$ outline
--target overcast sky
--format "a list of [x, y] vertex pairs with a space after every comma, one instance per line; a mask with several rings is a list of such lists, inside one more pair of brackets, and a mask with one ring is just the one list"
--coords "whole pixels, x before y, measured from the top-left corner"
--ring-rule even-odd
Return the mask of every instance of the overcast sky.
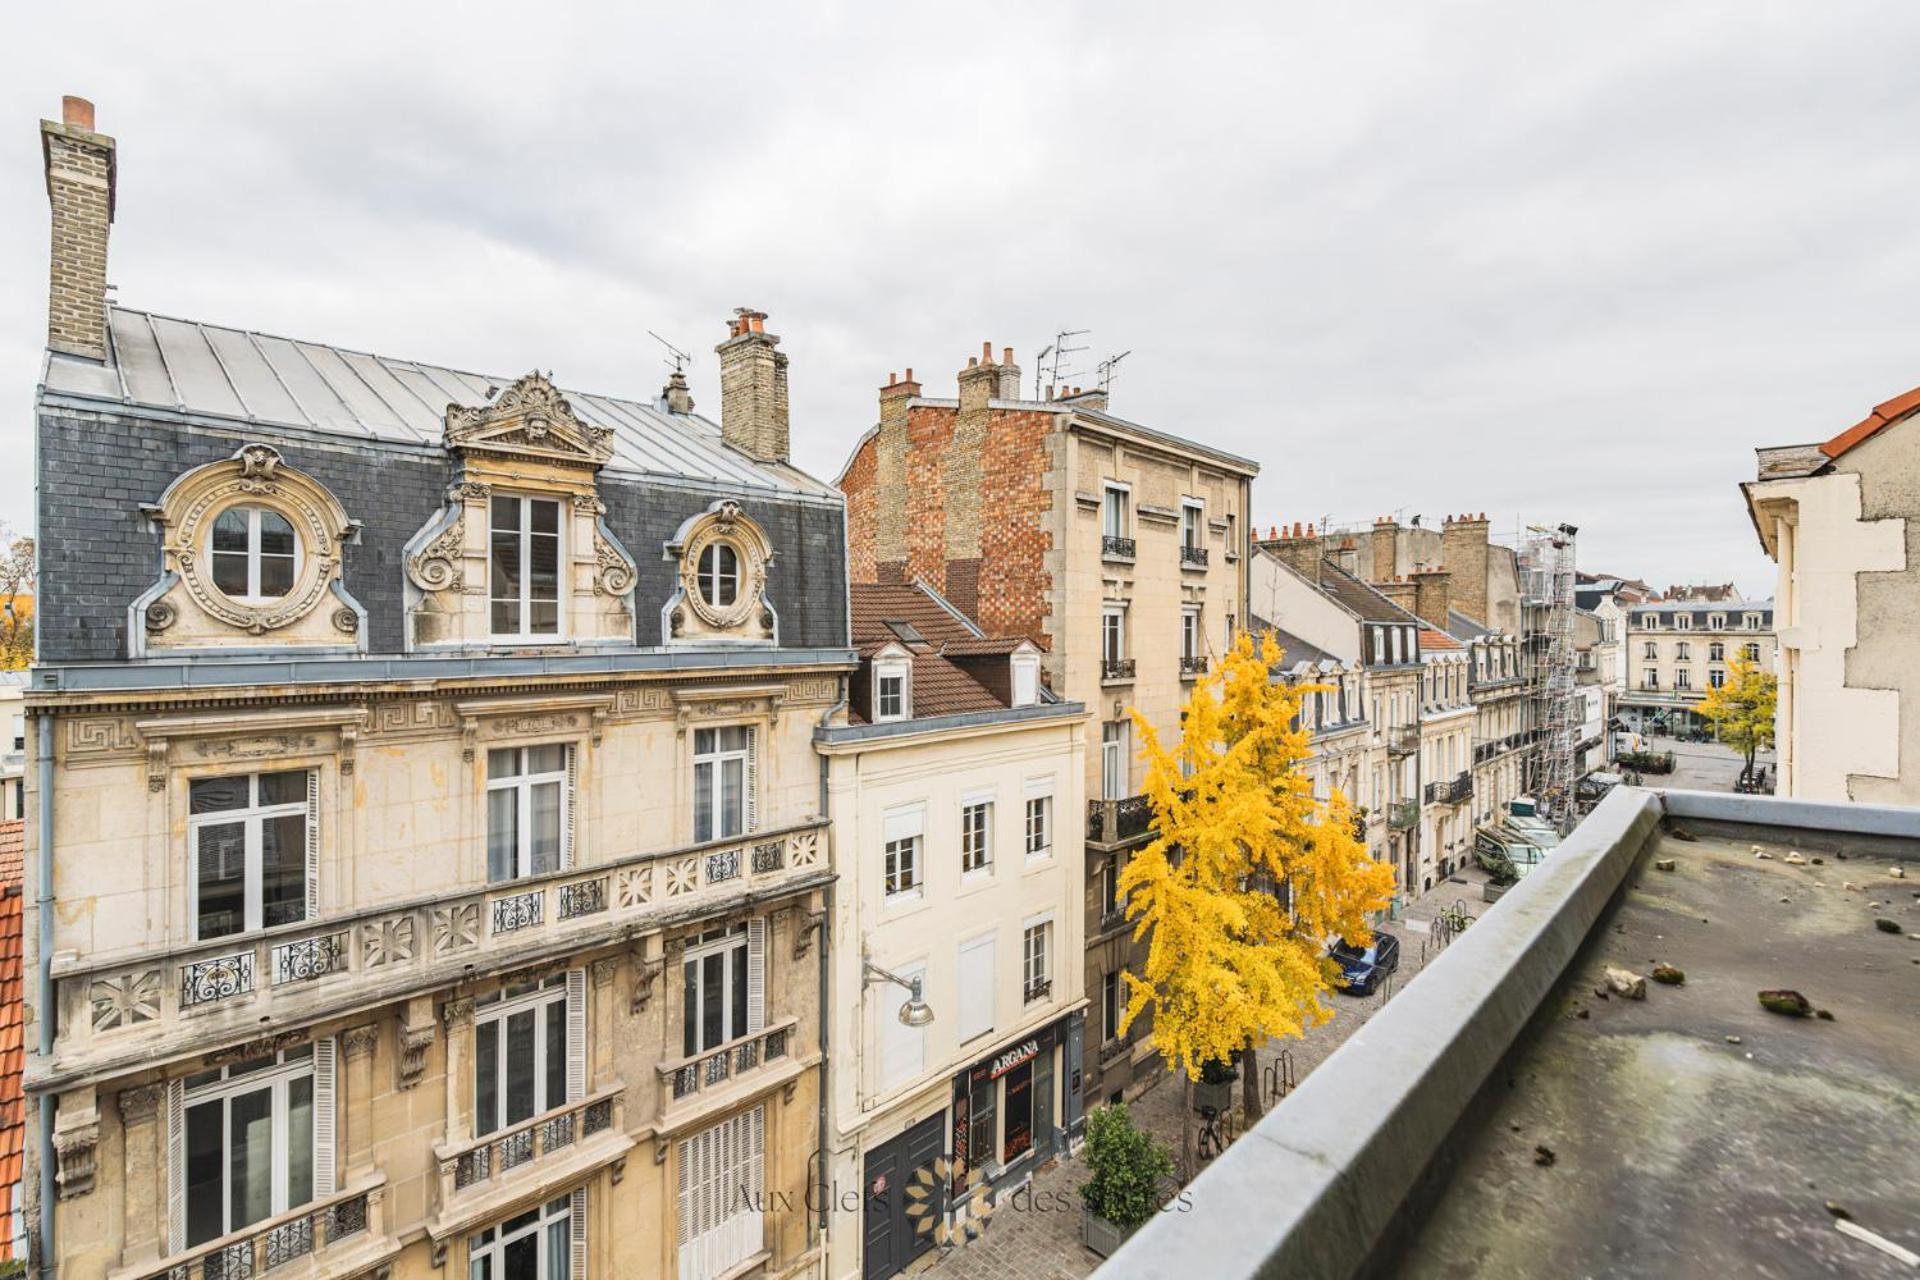
[[55, 5], [9, 11], [0, 133], [0, 371], [13, 411], [0, 420], [0, 520], [31, 526], [30, 407], [44, 336], [47, 213], [36, 123], [68, 92], [91, 97], [121, 156], [110, 275], [124, 304], [512, 377], [538, 366], [575, 388], [651, 397], [667, 372], [650, 329], [695, 352], [695, 399], [718, 414], [714, 347], [733, 306], [761, 307], [791, 356], [795, 456], [829, 479], [876, 414], [875, 388], [906, 365], [938, 396], [982, 340], [1014, 346], [1027, 371], [1059, 326], [1090, 329], [1074, 382], [1092, 383], [1098, 357], [1129, 350], [1113, 389], [1116, 412], [1260, 460], [1255, 523], [1485, 509], [1503, 530], [1523, 519], [1578, 523], [1581, 564], [1656, 582], [1730, 579], [1759, 594], [1773, 585], [1738, 496], [1756, 446], [1824, 439], [1920, 380], [1920, 219], [1914, 214], [1920, 107], [1905, 52], [1920, 48], [1920, 5], [1893, 3], [1302, 5], [705, 5], [569, 15], [558, 5], [286, 5], [90, 5], [84, 25]]

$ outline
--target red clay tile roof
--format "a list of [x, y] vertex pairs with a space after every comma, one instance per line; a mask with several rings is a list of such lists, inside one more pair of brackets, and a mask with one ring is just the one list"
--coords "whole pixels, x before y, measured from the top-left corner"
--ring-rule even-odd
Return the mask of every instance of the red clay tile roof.
[[[20, 876], [24, 841], [24, 821], [0, 822], [0, 849], [11, 850], [10, 879], [0, 887], [0, 1223], [7, 1223], [20, 1194], [24, 1150], [23, 887]], [[0, 1231], [0, 1261], [12, 1259], [10, 1232]]]
[[943, 656], [967, 657], [1004, 655], [1010, 655], [1027, 642], [1023, 637], [969, 637], [946, 641], [941, 644], [939, 651]]
[[860, 647], [901, 638], [886, 624], [890, 621], [908, 622], [936, 647], [948, 641], [975, 638], [976, 634], [929, 592], [916, 585], [855, 584], [850, 588], [853, 646]]
[[1890, 424], [1909, 415], [1920, 406], [1920, 387], [1879, 405], [1863, 420], [1819, 446], [1822, 453], [1832, 459], [1837, 459]]
[[15, 819], [0, 822], [0, 886], [9, 885], [17, 886], [23, 884], [25, 820]]
[[[944, 655], [983, 656], [1012, 652], [1021, 640], [980, 636], [932, 591], [920, 585], [855, 584], [850, 589], [853, 644], [867, 660], [890, 642], [912, 649], [911, 710], [915, 719], [1005, 708], [1006, 703]], [[923, 646], [908, 643], [890, 623], [907, 623], [928, 642]], [[864, 664], [860, 679], [868, 678]]]
[[1439, 651], [1444, 650], [1460, 650], [1464, 647], [1452, 636], [1429, 626], [1421, 626], [1420, 631], [1420, 645], [1423, 650]]

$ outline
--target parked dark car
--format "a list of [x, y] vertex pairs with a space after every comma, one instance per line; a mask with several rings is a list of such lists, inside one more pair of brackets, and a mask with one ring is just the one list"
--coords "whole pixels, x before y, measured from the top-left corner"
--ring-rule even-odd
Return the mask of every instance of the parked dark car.
[[1400, 942], [1394, 935], [1376, 929], [1371, 945], [1364, 949], [1357, 948], [1343, 940], [1331, 947], [1330, 955], [1341, 966], [1344, 982], [1342, 989], [1348, 994], [1360, 996], [1370, 995], [1384, 976], [1397, 970], [1400, 957]]

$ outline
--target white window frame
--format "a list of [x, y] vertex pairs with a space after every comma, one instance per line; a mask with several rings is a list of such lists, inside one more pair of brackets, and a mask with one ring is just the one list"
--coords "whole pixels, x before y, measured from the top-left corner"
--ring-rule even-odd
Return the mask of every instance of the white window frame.
[[883, 899], [889, 903], [916, 900], [920, 897], [925, 878], [925, 811], [923, 805], [895, 810], [882, 815], [881, 834], [881, 866]]
[[1200, 657], [1203, 645], [1202, 606], [1186, 605], [1182, 607], [1181, 630], [1181, 657], [1190, 660]]
[[1035, 653], [1016, 653], [1010, 658], [1012, 679], [1011, 690], [1011, 705], [1015, 708], [1037, 704], [1039, 700], [1039, 655]]
[[[873, 664], [873, 688], [872, 692], [873, 720], [877, 723], [903, 720], [911, 717], [911, 662], [904, 659], [876, 659]], [[898, 692], [899, 706], [890, 711], [885, 707], [887, 682], [898, 680]]]
[[[219, 557], [241, 554], [245, 557], [247, 586], [243, 594], [221, 593], [237, 603], [257, 605], [284, 599], [298, 583], [304, 564], [304, 543], [297, 523], [285, 512], [274, 507], [255, 504], [237, 504], [221, 510], [220, 517], [232, 512], [244, 512], [247, 517], [247, 542], [245, 552], [215, 551], [213, 540], [218, 517], [208, 523], [206, 549], [208, 582], [214, 582]], [[260, 535], [261, 516], [264, 511], [276, 516], [288, 525], [292, 535], [293, 546], [291, 578], [287, 592], [269, 596], [262, 594], [260, 588], [262, 557]]]
[[1127, 605], [1123, 603], [1106, 603], [1102, 610], [1102, 633], [1101, 656], [1103, 663], [1124, 661], [1127, 656]]
[[1709, 614], [1707, 620], [1707, 629], [1717, 631], [1726, 629], [1727, 614]]
[[[755, 829], [757, 771], [755, 765], [758, 727], [750, 724], [705, 725], [694, 730], [692, 763], [694, 838], [696, 843], [724, 840], [746, 835]], [[739, 763], [741, 775], [739, 826], [736, 830], [726, 830], [724, 806], [726, 765]], [[706, 783], [710, 829], [703, 834], [699, 829], [702, 765], [706, 766]], [[719, 748], [720, 732], [729, 729], [743, 729], [746, 735], [744, 747]], [[713, 748], [703, 752], [700, 748], [702, 735], [712, 734]]]
[[1691, 690], [1691, 674], [1688, 668], [1677, 668], [1675, 672], [1674, 687], [1676, 691], [1683, 690]]
[[1203, 499], [1191, 497], [1182, 497], [1182, 548], [1200, 549], [1205, 546], [1205, 508]]
[[[493, 542], [496, 531], [493, 521], [492, 500], [488, 502], [487, 567], [487, 599], [489, 634], [494, 641], [549, 643], [564, 639], [567, 633], [568, 567], [567, 504], [555, 497], [513, 492], [493, 494], [493, 499], [512, 499], [519, 503], [518, 547], [520, 578], [517, 604], [520, 627], [513, 632], [493, 631], [492, 609], [495, 598], [493, 576]], [[535, 504], [551, 505], [555, 510], [556, 575], [555, 624], [553, 631], [535, 631], [530, 629], [532, 607], [532, 514]]]
[[[708, 607], [717, 610], [728, 610], [736, 607], [743, 582], [744, 554], [738, 546], [724, 539], [716, 539], [702, 548], [695, 569], [696, 589]], [[731, 571], [721, 572], [720, 554], [723, 550], [733, 558]], [[720, 599], [719, 588], [723, 582], [732, 588], [725, 600]], [[712, 570], [708, 568], [709, 556], [712, 560]]]
[[1747, 642], [1742, 649], [1743, 660], [1757, 664], [1761, 658], [1759, 642]]
[[1118, 968], [1107, 970], [1102, 979], [1102, 1044], [1112, 1044], [1119, 1040], [1125, 992], [1125, 985]]
[[335, 1194], [335, 1040], [326, 1037], [313, 1042], [309, 1053], [302, 1047], [276, 1052], [271, 1064], [236, 1074], [231, 1064], [198, 1074], [218, 1077], [189, 1084], [193, 1077], [176, 1079], [168, 1085], [170, 1223], [169, 1234], [174, 1253], [188, 1246], [187, 1113], [200, 1106], [219, 1102], [222, 1108], [221, 1224], [227, 1229], [208, 1239], [217, 1239], [255, 1224], [233, 1222], [233, 1163], [232, 1100], [267, 1088], [270, 1093], [270, 1212], [258, 1221], [265, 1221], [300, 1207], [289, 1202], [289, 1087], [296, 1079], [311, 1078], [313, 1110], [311, 1168], [311, 1203]]
[[[317, 771], [311, 769], [267, 770], [240, 775], [213, 775], [192, 781], [210, 781], [221, 777], [244, 776], [247, 780], [250, 802], [246, 807], [188, 815], [188, 917], [192, 941], [203, 941], [200, 932], [200, 832], [207, 826], [243, 825], [244, 888], [243, 925], [239, 932], [219, 935], [220, 939], [241, 938], [264, 929], [263, 832], [266, 819], [303, 814], [306, 818], [305, 842], [306, 884], [301, 920], [284, 922], [290, 924], [311, 920], [317, 913]], [[262, 806], [258, 801], [260, 776], [279, 772], [306, 774], [301, 801]]]
[[1758, 613], [1745, 613], [1742, 620], [1744, 630], [1756, 631], [1762, 629], [1762, 615]]
[[[520, 746], [490, 749], [487, 754], [487, 834], [489, 883], [504, 884], [533, 876], [533, 797], [536, 787], [558, 783], [560, 799], [560, 835], [557, 870], [565, 870], [572, 865], [572, 840], [576, 755], [573, 743], [537, 743]], [[513, 873], [498, 881], [491, 878], [491, 795], [498, 791], [516, 791], [516, 842]], [[534, 773], [522, 772], [496, 779], [492, 777], [492, 761], [496, 752], [513, 752], [517, 758], [517, 769], [528, 769], [529, 752], [543, 746], [559, 746], [563, 753], [559, 770]]]
[[1127, 747], [1128, 724], [1125, 720], [1105, 721], [1102, 727], [1101, 759], [1102, 765], [1102, 799], [1113, 800], [1127, 798], [1130, 776]]
[[[531, 1235], [536, 1239], [536, 1267], [540, 1280], [584, 1280], [584, 1222], [582, 1218], [584, 1190], [562, 1194], [538, 1206], [482, 1228], [468, 1237], [468, 1280], [503, 1280], [507, 1246]], [[508, 1223], [531, 1217], [528, 1221], [508, 1232]]]
[[1116, 481], [1104, 481], [1103, 486], [1101, 520], [1102, 537], [1132, 538], [1131, 486], [1125, 483]]
[[1643, 689], [1656, 690], [1659, 688], [1658, 674], [1656, 670], [1649, 669], [1644, 672]]
[[1046, 790], [1035, 790], [1030, 786], [1025, 796], [1023, 832], [1025, 853], [1028, 863], [1043, 861], [1053, 856], [1053, 798], [1050, 780], [1046, 780]]
[[[1032, 917], [1023, 922], [1022, 941], [1022, 993], [1023, 1005], [1031, 1005], [1050, 1001], [1053, 997], [1052, 984], [1054, 977], [1052, 962], [1052, 949], [1054, 916], [1050, 913], [1042, 916]], [[1041, 982], [1047, 983], [1047, 989], [1039, 995], [1033, 995], [1034, 988]]]
[[[710, 929], [688, 944], [683, 952], [681, 973], [682, 1049], [686, 1048], [690, 1033], [693, 1047], [690, 1056], [705, 1055], [763, 1029], [765, 978], [764, 919], [756, 919]], [[693, 987], [696, 1011], [704, 1009], [707, 996], [704, 959], [715, 954], [724, 956], [719, 990], [714, 997], [720, 1001], [722, 1032], [719, 1039], [709, 1044], [703, 1034], [705, 1019], [697, 1014], [693, 1026], [685, 1025], [685, 1006], [688, 985]], [[737, 973], [745, 991], [744, 1025], [734, 1027], [733, 991]]]
[[1692, 630], [1692, 617], [1688, 612], [1681, 611], [1674, 614], [1674, 630]]
[[1715, 669], [1708, 672], [1708, 679], [1709, 687], [1713, 689], [1724, 688], [1726, 671], [1719, 669]]
[[960, 809], [960, 865], [963, 879], [992, 876], [994, 868], [993, 831], [995, 806], [992, 795], [971, 795], [962, 798]]
[[760, 1104], [677, 1142], [677, 1260], [679, 1280], [705, 1280], [709, 1277], [730, 1274], [764, 1248], [765, 1229], [766, 1104]]
[[[478, 1136], [508, 1129], [575, 1101], [567, 1080], [575, 1074], [572, 1064], [584, 1054], [584, 1045], [574, 1043], [575, 1023], [582, 1011], [576, 1008], [569, 975], [560, 974], [532, 984], [525, 990], [501, 989], [476, 1002], [473, 1020], [471, 1086], [474, 1134]], [[513, 1016], [531, 1010], [534, 1015], [533, 1057], [534, 1107], [530, 1114], [513, 1121], [505, 1118], [509, 1086], [507, 1021]], [[482, 1118], [478, 1104], [481, 1064], [480, 1027], [487, 1024], [497, 1024], [494, 1050], [496, 1117]], [[551, 1066], [547, 1059], [548, 1020], [558, 1017], [561, 1022], [565, 1058], [560, 1099], [544, 1096]]]

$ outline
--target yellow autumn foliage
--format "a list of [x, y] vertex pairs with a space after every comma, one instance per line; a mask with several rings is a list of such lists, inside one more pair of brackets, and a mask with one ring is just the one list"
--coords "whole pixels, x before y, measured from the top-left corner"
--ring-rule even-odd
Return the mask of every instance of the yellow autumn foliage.
[[1333, 1016], [1323, 999], [1340, 970], [1325, 954], [1329, 942], [1342, 937], [1363, 946], [1371, 940], [1367, 914], [1389, 905], [1396, 877], [1391, 863], [1376, 862], [1356, 834], [1353, 805], [1339, 790], [1319, 801], [1302, 766], [1311, 754], [1308, 731], [1293, 727], [1304, 699], [1327, 685], [1288, 685], [1269, 678], [1282, 653], [1270, 635], [1255, 640], [1244, 632], [1218, 668], [1196, 684], [1184, 711], [1182, 739], [1169, 750], [1138, 711], [1133, 716], [1148, 764], [1145, 793], [1154, 812], [1156, 839], [1132, 858], [1119, 879], [1136, 937], [1149, 940], [1143, 973], [1125, 973], [1129, 996], [1124, 1025], [1151, 1009], [1154, 1041], [1165, 1061], [1198, 1080], [1203, 1064], [1275, 1036], [1295, 1036]]

